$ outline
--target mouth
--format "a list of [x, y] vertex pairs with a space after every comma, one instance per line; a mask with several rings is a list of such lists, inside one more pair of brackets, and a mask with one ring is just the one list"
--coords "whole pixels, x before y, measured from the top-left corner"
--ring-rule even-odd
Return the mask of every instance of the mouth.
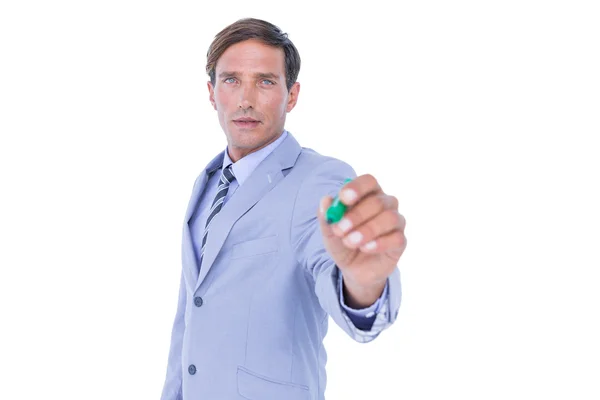
[[245, 129], [252, 129], [258, 126], [261, 122], [252, 118], [246, 117], [242, 117], [244, 118], [240, 118], [233, 120], [233, 122], [237, 127]]

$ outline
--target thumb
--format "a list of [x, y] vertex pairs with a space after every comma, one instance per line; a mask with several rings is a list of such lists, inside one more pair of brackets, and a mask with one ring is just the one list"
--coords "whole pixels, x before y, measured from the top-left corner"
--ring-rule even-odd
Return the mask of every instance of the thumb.
[[343, 243], [342, 238], [339, 237], [334, 233], [333, 228], [334, 224], [328, 224], [326, 217], [327, 210], [333, 202], [334, 198], [330, 196], [325, 196], [321, 199], [318, 214], [320, 228], [326, 250], [339, 267], [341, 262], [348, 259], [348, 254], [350, 250]]
[[329, 207], [333, 201], [333, 197], [329, 196], [325, 196], [321, 198], [319, 206], [318, 217], [321, 229], [323, 236], [328, 238], [335, 236], [332, 230], [332, 225], [328, 224], [326, 220], [326, 212]]

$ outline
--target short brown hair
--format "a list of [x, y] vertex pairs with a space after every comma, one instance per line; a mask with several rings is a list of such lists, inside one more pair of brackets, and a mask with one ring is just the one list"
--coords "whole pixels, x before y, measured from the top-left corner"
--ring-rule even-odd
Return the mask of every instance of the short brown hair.
[[283, 49], [285, 58], [285, 68], [286, 84], [288, 91], [296, 81], [300, 70], [301, 63], [299, 54], [296, 48], [289, 38], [287, 33], [283, 33], [278, 27], [268, 22], [259, 19], [249, 18], [239, 20], [228, 26], [216, 35], [208, 50], [207, 57], [206, 71], [210, 78], [211, 83], [215, 86], [215, 73], [217, 61], [226, 50], [230, 46], [249, 39], [256, 39], [267, 45]]

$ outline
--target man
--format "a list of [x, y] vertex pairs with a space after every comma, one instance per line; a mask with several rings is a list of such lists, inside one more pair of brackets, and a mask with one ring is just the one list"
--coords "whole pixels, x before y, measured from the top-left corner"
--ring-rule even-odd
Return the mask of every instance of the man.
[[[348, 164], [300, 146], [291, 133], [284, 129], [286, 114], [296, 106], [300, 88], [297, 78], [300, 67], [300, 57], [292, 42], [276, 26], [261, 20], [243, 19], [227, 27], [216, 36], [208, 51], [207, 67], [209, 100], [217, 112], [228, 146], [211, 161], [196, 180], [184, 222], [179, 299], [172, 334], [166, 379], [162, 395], [163, 400], [205, 400], [252, 399], [269, 400], [324, 399], [326, 352], [323, 346], [329, 316], [357, 342], [370, 342], [396, 320], [401, 297], [398, 261], [405, 248], [404, 219], [398, 212], [396, 197], [385, 194], [371, 175], [357, 176]], [[329, 224], [324, 214], [337, 193], [348, 208], [341, 222]], [[345, 185], [345, 178], [356, 178]]]

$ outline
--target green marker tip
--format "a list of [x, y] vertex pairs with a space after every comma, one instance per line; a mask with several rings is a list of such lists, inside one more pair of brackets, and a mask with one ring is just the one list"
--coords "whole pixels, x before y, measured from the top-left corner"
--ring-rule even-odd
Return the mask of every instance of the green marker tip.
[[[347, 206], [340, 201], [339, 196], [336, 196], [333, 201], [329, 208], [327, 209], [326, 214], [326, 220], [328, 224], [336, 223], [341, 220], [347, 208]], [[352, 181], [351, 177], [344, 180], [344, 185]]]

